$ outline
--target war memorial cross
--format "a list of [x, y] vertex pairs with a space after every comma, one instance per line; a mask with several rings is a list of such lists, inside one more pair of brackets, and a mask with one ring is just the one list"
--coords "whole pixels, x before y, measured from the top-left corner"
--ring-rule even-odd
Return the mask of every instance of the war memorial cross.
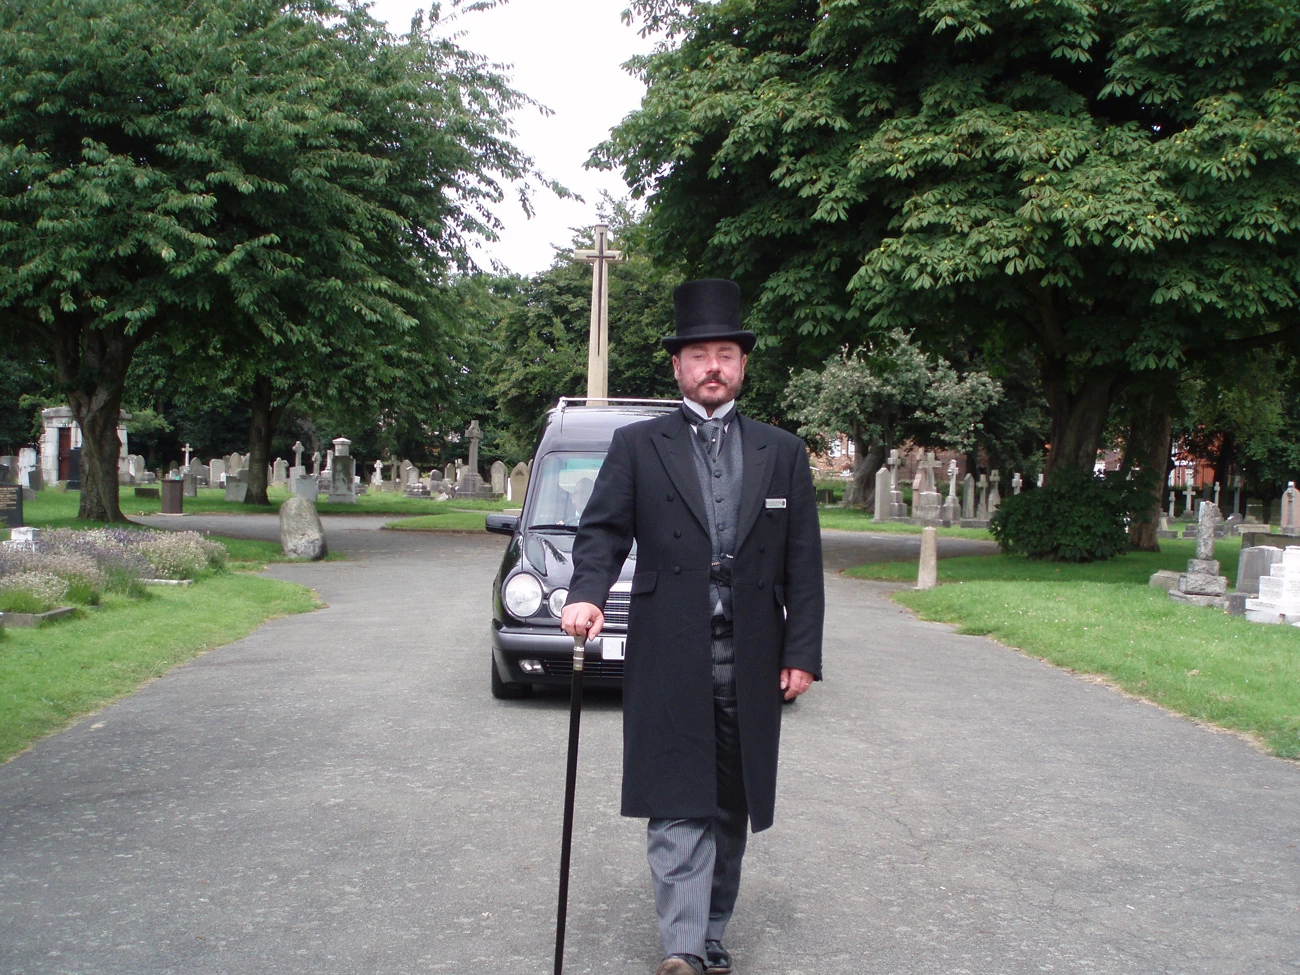
[[608, 264], [625, 261], [621, 251], [608, 249], [608, 226], [603, 224], [594, 225], [594, 249], [580, 249], [573, 251], [576, 260], [593, 265], [593, 277], [590, 325], [587, 399], [601, 400], [608, 397]]

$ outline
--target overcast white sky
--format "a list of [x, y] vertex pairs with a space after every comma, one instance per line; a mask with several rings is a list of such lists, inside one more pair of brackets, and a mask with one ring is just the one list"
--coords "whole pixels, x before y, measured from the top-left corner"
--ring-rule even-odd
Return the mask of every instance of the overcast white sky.
[[[510, 66], [506, 72], [516, 88], [555, 112], [544, 118], [535, 109], [515, 114], [516, 144], [533, 158], [543, 173], [581, 195], [585, 202], [560, 201], [547, 191], [534, 196], [535, 216], [528, 220], [512, 198], [502, 202], [498, 215], [505, 224], [499, 243], [489, 245], [480, 259], [485, 268], [493, 257], [517, 273], [531, 274], [551, 266], [553, 244], [568, 245], [572, 228], [594, 224], [602, 188], [620, 198], [628, 192], [618, 173], [584, 170], [591, 149], [605, 138], [609, 130], [638, 106], [645, 87], [619, 67], [631, 56], [649, 51], [653, 43], [619, 20], [628, 0], [513, 0], [494, 9], [462, 16], [454, 26], [465, 33], [460, 46]], [[388, 22], [394, 33], [405, 33], [414, 11], [428, 6], [416, 0], [375, 0], [372, 14]]]

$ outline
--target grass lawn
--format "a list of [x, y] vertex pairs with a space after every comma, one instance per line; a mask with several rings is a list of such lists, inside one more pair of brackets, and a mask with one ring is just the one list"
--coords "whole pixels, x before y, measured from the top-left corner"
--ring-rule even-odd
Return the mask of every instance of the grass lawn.
[[[434, 514], [452, 507], [488, 511], [502, 510], [511, 504], [504, 500], [466, 500], [441, 502], [428, 498], [410, 498], [403, 495], [373, 492], [359, 497], [356, 505], [331, 504], [323, 500], [317, 504], [319, 513], [363, 515], [383, 514], [406, 515]], [[60, 492], [51, 489], [37, 493], [35, 500], [24, 504], [24, 519], [27, 524], [38, 527], [95, 527], [78, 519], [79, 492]], [[264, 506], [225, 501], [223, 489], [199, 488], [198, 497], [184, 499], [184, 512], [191, 514], [274, 514], [290, 495], [284, 488], [271, 488], [268, 493], [271, 504]], [[125, 516], [157, 514], [161, 512], [161, 499], [136, 499], [133, 487], [121, 487], [120, 492], [120, 507]]]
[[485, 515], [483, 511], [463, 510], [458, 507], [441, 511], [435, 514], [421, 515], [385, 524], [384, 528], [402, 531], [456, 531], [460, 532], [483, 531], [485, 527]]
[[[921, 534], [924, 527], [908, 523], [888, 521], [876, 523], [871, 512], [854, 509], [846, 509], [833, 506], [819, 506], [819, 515], [821, 527], [825, 529], [906, 534]], [[984, 529], [954, 527], [950, 528], [937, 527], [938, 535], [946, 537], [958, 537], [992, 541], [992, 535]]]
[[[1150, 574], [1159, 569], [1184, 569], [1195, 551], [1195, 540], [1161, 540], [1162, 553], [1134, 553], [1106, 562], [1078, 565], [1041, 562], [1004, 555], [939, 560], [940, 587], [923, 592], [902, 590], [892, 597], [924, 618], [955, 624], [960, 632], [986, 636], [1070, 670], [1099, 676], [1123, 690], [1190, 717], [1253, 736], [1279, 757], [1300, 758], [1300, 628], [1252, 624], [1218, 610], [1175, 603], [1161, 590], [1146, 585]], [[917, 568], [911, 561], [866, 565], [846, 573], [861, 578], [914, 582]], [[1224, 574], [1234, 581], [1241, 540], [1223, 538], [1215, 546]]]
[[0, 762], [9, 759], [37, 739], [55, 731], [135, 690], [138, 686], [202, 652], [244, 637], [266, 620], [317, 609], [316, 595], [302, 586], [241, 573], [206, 576], [190, 587], [152, 589], [141, 600], [109, 595], [99, 607], [35, 629], [5, 629], [0, 644]]
[[[297, 562], [308, 560], [287, 557], [283, 553], [280, 543], [271, 541], [224, 537], [205, 533], [206, 537], [223, 545], [227, 549], [228, 567], [233, 570], [248, 572], [261, 572], [268, 563]], [[321, 561], [346, 561], [346, 556], [331, 552]]]
[[[1089, 582], [1146, 585], [1151, 575], [1161, 569], [1185, 571], [1187, 561], [1195, 555], [1195, 539], [1173, 539], [1160, 541], [1161, 553], [1130, 553], [1105, 562], [1074, 564], [1040, 561], [1012, 555], [968, 556], [939, 559], [938, 576], [940, 583], [980, 581], [1065, 582]], [[858, 578], [915, 583], [917, 573], [916, 561], [870, 563], [846, 570], [846, 574]], [[1224, 538], [1216, 542], [1216, 554], [1221, 564], [1221, 571], [1234, 585], [1241, 544], [1240, 538]]]

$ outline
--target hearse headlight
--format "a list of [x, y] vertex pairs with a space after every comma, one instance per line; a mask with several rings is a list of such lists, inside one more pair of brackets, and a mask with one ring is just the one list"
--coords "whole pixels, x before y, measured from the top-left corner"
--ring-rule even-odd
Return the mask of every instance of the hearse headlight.
[[551, 594], [548, 600], [548, 607], [551, 613], [555, 618], [559, 619], [568, 596], [568, 590], [565, 588], [556, 588]]
[[540, 581], [534, 576], [526, 572], [521, 572], [511, 577], [504, 586], [502, 596], [505, 607], [515, 618], [526, 619], [536, 613], [542, 604], [543, 590]]

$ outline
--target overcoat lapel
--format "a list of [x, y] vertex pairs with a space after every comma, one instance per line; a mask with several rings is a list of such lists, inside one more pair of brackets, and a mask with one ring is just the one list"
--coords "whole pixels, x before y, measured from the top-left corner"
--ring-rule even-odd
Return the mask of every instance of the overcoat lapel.
[[690, 441], [686, 419], [679, 410], [670, 416], [660, 436], [654, 437], [654, 445], [672, 483], [703, 530], [707, 533], [709, 529]]
[[738, 520], [737, 551], [741, 548], [748, 534], [756, 522], [771, 476], [768, 466], [767, 440], [762, 425], [754, 423], [742, 416], [737, 416], [741, 426], [743, 471], [741, 501]]

